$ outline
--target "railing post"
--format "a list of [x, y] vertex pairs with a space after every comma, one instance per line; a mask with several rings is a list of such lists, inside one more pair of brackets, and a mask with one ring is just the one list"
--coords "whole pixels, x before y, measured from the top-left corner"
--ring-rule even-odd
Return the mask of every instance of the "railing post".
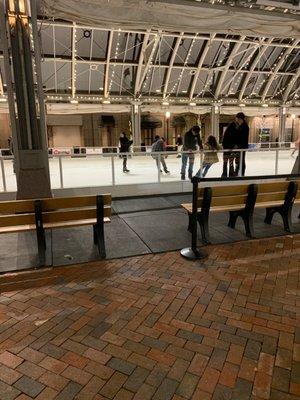
[[161, 153], [159, 153], [158, 156], [158, 183], [161, 183], [161, 172], [160, 174], [161, 166]]
[[5, 192], [7, 191], [6, 180], [5, 172], [4, 163], [3, 157], [1, 157], [1, 171], [2, 177], [3, 187], [3, 191]]
[[244, 152], [241, 150], [239, 150], [239, 167], [238, 176], [240, 177], [242, 176], [242, 172], [243, 156]]
[[279, 155], [279, 151], [280, 150], [276, 149], [276, 153], [275, 164], [275, 175], [278, 175], [278, 171]]
[[62, 190], [64, 188], [63, 175], [62, 157], [63, 156], [58, 156], [59, 160], [59, 166], [60, 182], [60, 186]]
[[201, 179], [203, 175], [203, 157], [204, 159], [203, 149], [201, 149], [200, 152], [200, 175], [199, 173], [200, 177]]
[[115, 186], [115, 162], [114, 155], [111, 155], [111, 162], [112, 178], [112, 186]]

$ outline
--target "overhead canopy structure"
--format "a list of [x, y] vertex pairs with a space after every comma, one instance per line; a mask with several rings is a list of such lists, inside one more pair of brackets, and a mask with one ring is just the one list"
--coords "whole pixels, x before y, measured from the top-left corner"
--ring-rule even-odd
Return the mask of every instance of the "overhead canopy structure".
[[[228, 33], [255, 36], [284, 37], [300, 37], [299, 19], [296, 14], [277, 13], [273, 12], [276, 7], [271, 7], [271, 12], [267, 12], [260, 9], [247, 9], [222, 6], [223, 0], [212, 1], [213, 5], [205, 2], [190, 0], [101, 0], [84, 0], [80, 1], [74, 0], [42, 0], [41, 4], [46, 14], [59, 18], [75, 21], [82, 24], [110, 28], [120, 28], [125, 30], [140, 29], [158, 29], [173, 31], [197, 32], [197, 31], [213, 33]], [[244, 0], [240, 4], [257, 2]], [[239, 4], [238, 0], [227, 3]], [[281, 4], [274, 0], [272, 3]]]
[[[300, 21], [297, 7], [293, 6], [286, 12], [282, 8], [261, 9], [258, 3], [268, 0], [236, 0], [236, 4], [252, 6], [252, 8], [232, 7], [226, 3], [232, 0], [218, 0], [217, 5], [208, 4], [207, 1], [180, 0], [139, 1], [135, 0], [41, 0], [40, 5], [39, 32], [41, 38], [43, 85], [50, 112], [61, 112], [99, 110], [99, 103], [104, 103], [100, 109], [109, 108], [117, 112], [125, 109], [133, 102], [157, 108], [167, 106], [175, 109], [192, 107], [204, 109], [213, 104], [237, 107], [241, 105], [278, 107], [280, 105], [299, 106], [300, 60]], [[5, 79], [2, 59], [0, 54], [0, 96], [5, 93]], [[270, 3], [283, 4], [284, 0]]]

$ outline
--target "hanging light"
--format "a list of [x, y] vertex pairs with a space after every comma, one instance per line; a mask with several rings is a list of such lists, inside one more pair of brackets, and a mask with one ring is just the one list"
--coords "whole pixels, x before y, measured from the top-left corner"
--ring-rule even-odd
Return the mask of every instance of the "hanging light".
[[170, 111], [167, 111], [165, 114], [166, 118], [169, 119], [171, 115]]

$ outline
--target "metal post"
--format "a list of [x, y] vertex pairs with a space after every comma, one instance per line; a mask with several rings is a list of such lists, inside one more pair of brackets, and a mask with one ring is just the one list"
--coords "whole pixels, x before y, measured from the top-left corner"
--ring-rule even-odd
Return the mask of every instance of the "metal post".
[[239, 167], [238, 176], [241, 177], [242, 175], [242, 160], [244, 152], [245, 151], [239, 150]]
[[286, 107], [280, 107], [279, 110], [279, 141], [284, 142], [286, 141], [285, 135], [286, 121]]
[[142, 142], [141, 135], [141, 107], [140, 103], [136, 102], [135, 101], [132, 105], [131, 116], [131, 125], [132, 135], [133, 145], [139, 147], [141, 146], [141, 140]]
[[279, 155], [279, 151], [280, 150], [276, 149], [276, 153], [275, 164], [275, 175], [278, 175], [278, 169]]
[[160, 174], [161, 166], [161, 153], [159, 153], [158, 156], [158, 183], [161, 183], [161, 172]]
[[203, 175], [203, 156], [204, 158], [203, 150], [200, 150], [200, 175], [201, 179]]
[[219, 111], [220, 113], [219, 105], [216, 105], [216, 104], [211, 107], [211, 133], [216, 139], [219, 144]]
[[[41, 60], [36, 13], [36, 0], [26, 2], [17, 0], [7, 1], [1, 0], [0, 5], [0, 12], [1, 40], [4, 51], [4, 59], [9, 100], [14, 152], [16, 163], [17, 199], [38, 198], [52, 197], [50, 180], [48, 154], [46, 136], [45, 109], [41, 76]], [[30, 9], [29, 2], [31, 7], [31, 17], [29, 13]]]
[[6, 181], [5, 170], [4, 165], [4, 161], [2, 157], [1, 158], [1, 171], [2, 177], [3, 187], [3, 191], [6, 192], [7, 190]]
[[112, 186], [115, 186], [115, 164], [114, 155], [111, 155], [111, 161], [112, 177]]
[[64, 188], [63, 177], [63, 171], [62, 160], [62, 156], [58, 156], [59, 160], [59, 165], [60, 181], [60, 186], [62, 190]]
[[190, 260], [197, 260], [202, 259], [206, 257], [206, 254], [203, 253], [198, 250], [197, 245], [197, 226], [198, 204], [198, 180], [197, 176], [192, 178], [193, 190], [192, 213], [191, 217], [190, 215], [191, 220], [192, 234], [192, 240], [191, 247], [182, 249], [181, 251], [181, 255], [185, 258], [189, 259]]

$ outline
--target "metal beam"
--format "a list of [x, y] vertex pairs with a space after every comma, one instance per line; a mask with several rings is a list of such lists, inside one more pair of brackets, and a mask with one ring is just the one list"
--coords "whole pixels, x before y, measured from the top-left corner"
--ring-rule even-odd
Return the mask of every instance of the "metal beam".
[[[92, 60], [93, 44], [94, 31], [92, 29], [91, 33], [91, 37], [90, 50], [90, 61]], [[92, 72], [91, 67], [90, 65], [89, 72], [89, 78], [88, 82], [89, 90], [89, 94], [91, 91], [91, 78]]]
[[300, 76], [300, 66], [299, 66], [296, 73], [292, 79], [291, 77], [291, 79], [287, 86], [285, 92], [284, 90], [283, 99], [283, 103], [285, 104], [288, 100], [290, 94], [298, 78], [299, 80]]
[[73, 23], [72, 34], [72, 63], [71, 82], [72, 97], [74, 100], [76, 93], [76, 25], [77, 24]]
[[137, 86], [136, 90], [138, 94], [139, 92], [140, 94], [142, 86], [145, 79], [152, 64], [152, 62], [155, 52], [160, 41], [160, 37], [159, 35], [155, 35], [155, 37], [152, 49], [148, 60], [144, 68], [144, 70], [141, 79], [137, 82]]
[[113, 35], [114, 31], [112, 30], [109, 35], [108, 45], [107, 49], [106, 60], [105, 68], [104, 81], [104, 98], [108, 98], [109, 94], [109, 86], [108, 82], [109, 78], [109, 70], [111, 54], [113, 39]]
[[197, 66], [197, 70], [195, 74], [192, 79], [192, 82], [189, 97], [191, 101], [193, 98], [196, 86], [201, 70], [205, 70], [203, 69], [202, 68], [203, 64], [206, 57], [212, 44], [212, 42], [216, 34], [211, 34], [210, 37], [210, 39], [206, 41], [205, 47], [201, 55]]
[[198, 36], [196, 34], [192, 41], [189, 47], [188, 52], [185, 59], [184, 64], [181, 71], [179, 78], [179, 81], [177, 85], [176, 95], [177, 97], [180, 89], [180, 88], [183, 76], [183, 74], [186, 68], [186, 65], [190, 56], [191, 51], [193, 46], [195, 42], [195, 38]]
[[[248, 85], [250, 79], [256, 67], [264, 53], [267, 51], [268, 47], [265, 47], [260, 51], [258, 47], [258, 53], [254, 59], [250, 68], [244, 79], [239, 96], [239, 100], [241, 101], [243, 99], [245, 91]], [[273, 39], [268, 39], [267, 42], [268, 43], [270, 44], [271, 43]]]
[[223, 88], [223, 91], [226, 91], [229, 85], [229, 93], [232, 85], [232, 82], [235, 80], [239, 73], [247, 72], [249, 70], [244, 70], [245, 65], [247, 65], [249, 59], [250, 60], [252, 58], [255, 53], [257, 49], [256, 46], [252, 49], [251, 48], [250, 46], [247, 50], [247, 51], [252, 50], [251, 53], [246, 58], [243, 62], [241, 66], [235, 71], [233, 76], [226, 82]]
[[56, 53], [56, 43], [55, 28], [56, 27], [52, 26], [53, 38], [53, 49], [54, 67], [54, 80], [55, 90], [57, 93], [58, 88], [57, 73]]
[[[215, 93], [215, 97], [218, 99], [220, 94], [221, 94], [223, 84], [226, 76], [228, 72], [232, 62], [237, 54], [239, 50], [242, 45], [241, 41], [240, 43], [235, 44], [228, 58], [224, 67], [224, 69], [219, 78]], [[241, 38], [242, 42], [245, 38], [245, 36], [242, 36]]]
[[[271, 99], [275, 97], [280, 89], [281, 84], [284, 78], [285, 77], [281, 76], [276, 85], [276, 87], [274, 91], [274, 93], [271, 97]], [[289, 70], [294, 63], [294, 61], [298, 59], [300, 53], [297, 50], [297, 53], [289, 62], [286, 66], [286, 69]]]
[[120, 89], [119, 94], [121, 95], [123, 88], [124, 71], [125, 67], [124, 65], [125, 63], [127, 53], [129, 40], [129, 34], [127, 34], [126, 42], [125, 47], [125, 49], [123, 57], [123, 63], [121, 76]]
[[[266, 85], [262, 93], [261, 98], [263, 102], [264, 102], [269, 90], [271, 86], [274, 81], [277, 74], [286, 60], [288, 56], [294, 49], [294, 47], [289, 47], [291, 48], [286, 49], [284, 53], [281, 58], [282, 59], [277, 60], [277, 64], [273, 72], [271, 72], [270, 76]], [[292, 45], [296, 46], [299, 42], [299, 40], [294, 40], [294, 44]]]
[[[51, 20], [40, 20], [39, 23], [43, 26], [55, 25], [61, 27], [67, 28], [71, 28], [73, 24], [64, 22], [64, 23]], [[87, 29], [89, 30], [94, 29], [98, 31], [102, 31], [109, 32], [108, 28], [101, 28], [93, 26], [87, 25], [77, 25], [78, 29]], [[241, 39], [236, 39], [216, 36], [214, 41], [221, 42], [230, 42], [234, 43], [241, 42]], [[120, 29], [121, 32], [126, 33], [141, 34], [145, 34], [145, 30], [131, 29]], [[243, 43], [252, 45], [255, 44], [259, 44], [263, 47], [265, 46], [269, 46], [269, 44], [265, 43], [260, 44], [260, 41], [255, 38], [252, 40], [244, 40]], [[173, 33], [161, 31], [160, 34], [161, 37], [180, 37], [180, 32]], [[287, 48], [292, 46], [290, 44], [282, 43], [277, 43], [275, 42], [271, 44], [272, 47], [276, 47]], [[202, 35], [198, 35], [196, 40], [208, 40], [208, 36], [203, 34]], [[185, 33], [183, 39], [193, 39], [195, 35]], [[159, 32], [156, 30], [151, 30], [150, 33], [154, 35]], [[296, 47], [300, 49], [300, 45]]]
[[163, 99], [165, 99], [168, 91], [168, 88], [172, 71], [174, 64], [182, 38], [184, 34], [182, 31], [181, 36], [180, 36], [176, 38], [174, 49], [172, 49], [172, 53], [167, 71], [165, 81], [163, 85]]
[[145, 57], [145, 52], [148, 46], [149, 38], [150, 37], [150, 33], [147, 31], [146, 35], [145, 33], [144, 36], [143, 41], [140, 52], [137, 70], [136, 73], [135, 81], [135, 85], [134, 92], [135, 96], [137, 96], [139, 89], [140, 86], [139, 86], [141, 75]]

